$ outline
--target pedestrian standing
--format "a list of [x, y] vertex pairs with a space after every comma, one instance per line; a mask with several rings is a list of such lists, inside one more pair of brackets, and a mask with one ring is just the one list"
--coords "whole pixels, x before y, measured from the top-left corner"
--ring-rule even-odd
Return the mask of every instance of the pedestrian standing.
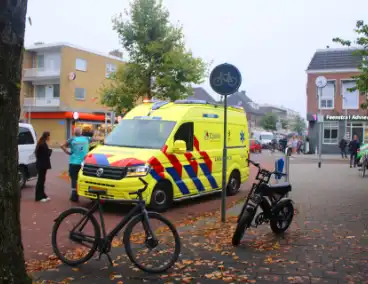
[[347, 159], [347, 152], [346, 150], [347, 146], [347, 142], [344, 137], [340, 140], [339, 145], [339, 147], [341, 151], [341, 155], [344, 160], [344, 158]]
[[357, 165], [357, 154], [360, 147], [360, 143], [357, 135], [354, 135], [353, 140], [349, 143], [350, 159], [350, 168], [352, 168], [352, 166], [356, 167]]
[[35, 152], [36, 160], [36, 167], [38, 172], [38, 176], [35, 193], [35, 201], [47, 202], [51, 199], [46, 195], [45, 190], [45, 184], [47, 171], [51, 168], [51, 163], [50, 158], [52, 151], [48, 146], [48, 142], [50, 139], [50, 132], [44, 131], [42, 135], [38, 141]]
[[[79, 200], [77, 192], [77, 181], [79, 172], [81, 168], [81, 165], [85, 157], [89, 151], [89, 146], [92, 140], [92, 137], [81, 136], [82, 132], [80, 128], [74, 128], [74, 136], [66, 141], [62, 146], [61, 144], [61, 148], [69, 157], [69, 174], [71, 181], [71, 193], [70, 200], [74, 202], [78, 202]], [[68, 147], [70, 150], [69, 152]]]
[[295, 154], [297, 149], [297, 144], [298, 142], [295, 135], [292, 137], [291, 143], [292, 151], [293, 154]]

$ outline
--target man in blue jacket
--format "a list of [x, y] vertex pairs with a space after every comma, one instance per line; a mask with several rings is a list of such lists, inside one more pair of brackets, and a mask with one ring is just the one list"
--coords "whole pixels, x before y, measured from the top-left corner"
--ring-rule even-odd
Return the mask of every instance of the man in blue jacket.
[[[81, 168], [81, 165], [89, 151], [89, 147], [91, 142], [97, 140], [92, 137], [82, 136], [82, 132], [80, 128], [74, 128], [74, 136], [66, 141], [62, 146], [61, 144], [61, 148], [69, 157], [69, 175], [71, 179], [71, 195], [70, 200], [74, 202], [78, 202], [77, 185], [78, 174]], [[69, 152], [68, 147], [70, 150]]]

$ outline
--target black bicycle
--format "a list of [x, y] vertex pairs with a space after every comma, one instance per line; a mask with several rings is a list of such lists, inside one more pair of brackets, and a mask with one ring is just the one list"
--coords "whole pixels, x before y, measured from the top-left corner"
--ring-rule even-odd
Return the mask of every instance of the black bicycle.
[[[288, 193], [292, 190], [290, 183], [268, 184], [273, 174], [279, 177], [286, 176], [284, 173], [276, 172], [272, 172], [262, 168], [259, 163], [249, 160], [249, 163], [258, 168], [258, 172], [256, 177], [257, 183], [253, 183], [250, 193], [249, 193], [238, 217], [238, 223], [232, 239], [232, 243], [235, 247], [239, 245], [244, 235], [246, 229], [252, 226], [256, 227], [264, 223], [270, 223], [271, 230], [276, 234], [280, 234], [286, 231], [289, 227], [293, 219], [294, 213], [293, 201], [289, 198], [287, 198]], [[263, 210], [256, 217], [257, 210], [259, 207]], [[255, 224], [252, 225], [253, 219]]]
[[[103, 253], [108, 257], [110, 264], [114, 265], [109, 254], [113, 245], [114, 237], [127, 225], [124, 233], [123, 240], [127, 256], [138, 268], [146, 272], [153, 273], [160, 273], [165, 271], [172, 267], [178, 259], [181, 249], [181, 244], [179, 235], [174, 225], [168, 220], [158, 213], [152, 212], [146, 210], [146, 204], [141, 194], [147, 189], [147, 182], [140, 178], [140, 181], [144, 184], [143, 188], [129, 194], [138, 196], [137, 200], [133, 201], [136, 205], [110, 233], [106, 234], [105, 224], [100, 196], [107, 194], [106, 190], [94, 189], [90, 188], [89, 192], [97, 196], [96, 200], [93, 204], [92, 208], [88, 210], [80, 207], [71, 208], [62, 213], [55, 220], [52, 232], [52, 244], [54, 252], [59, 259], [64, 263], [71, 266], [76, 266], [86, 262], [93, 257], [96, 251], [99, 251], [99, 260]], [[174, 240], [170, 244], [174, 243], [173, 248], [166, 249], [152, 254], [161, 244], [166, 244], [169, 242], [159, 242], [158, 237], [160, 236], [167, 237], [172, 236]], [[76, 223], [70, 231], [59, 229], [62, 224], [69, 224], [67, 218], [75, 215], [79, 215]], [[64, 242], [58, 242], [58, 236], [62, 235], [66, 237], [78, 246], [70, 249]], [[140, 254], [135, 255], [132, 251], [141, 245], [142, 247], [153, 255], [147, 256]], [[154, 220], [162, 223], [158, 230], [153, 231], [152, 224]], [[147, 263], [151, 260], [161, 262], [163, 262], [159, 267]], [[100, 226], [94, 214], [97, 210], [100, 217]], [[140, 231], [134, 234], [132, 229], [141, 225]], [[88, 229], [87, 224], [91, 225], [90, 230], [85, 233], [81, 230]], [[138, 237], [143, 237], [143, 241], [137, 241]], [[67, 249], [65, 253], [60, 252], [63, 248]], [[170, 257], [164, 253], [171, 253]], [[102, 236], [101, 238], [101, 226], [102, 228]]]

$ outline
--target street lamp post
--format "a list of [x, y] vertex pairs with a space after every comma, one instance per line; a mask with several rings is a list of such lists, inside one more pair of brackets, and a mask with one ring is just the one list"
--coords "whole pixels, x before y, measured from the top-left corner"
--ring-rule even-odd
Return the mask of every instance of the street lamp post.
[[322, 92], [323, 88], [327, 85], [327, 81], [326, 77], [322, 76], [320, 76], [316, 78], [315, 84], [317, 88], [317, 97], [318, 115], [317, 122], [319, 125], [319, 136], [318, 134], [319, 142], [319, 148], [318, 146], [319, 158], [318, 167], [321, 168], [322, 160], [322, 142], [323, 136], [322, 138], [323, 132], [323, 118], [320, 106], [320, 100], [322, 97]]

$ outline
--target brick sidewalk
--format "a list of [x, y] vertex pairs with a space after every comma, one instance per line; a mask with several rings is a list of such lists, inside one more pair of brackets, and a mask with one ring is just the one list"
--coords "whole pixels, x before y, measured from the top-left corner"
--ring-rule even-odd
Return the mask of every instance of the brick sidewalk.
[[[123, 248], [113, 248], [113, 254], [116, 264], [114, 268], [105, 268], [107, 262], [90, 261], [76, 270], [61, 265], [57, 271], [46, 271], [33, 275], [39, 280], [50, 280], [60, 283], [66, 279], [71, 283], [225, 283], [247, 282], [254, 283], [368, 283], [368, 240], [367, 231], [368, 217], [366, 179], [362, 179], [354, 170], [347, 169], [341, 165], [333, 165], [320, 169], [312, 165], [293, 165], [292, 174], [293, 191], [292, 196], [296, 203], [297, 214], [291, 227], [285, 236], [278, 238], [272, 235], [267, 225], [248, 231], [241, 246], [234, 248], [230, 245], [236, 218], [229, 216], [227, 224], [220, 224], [217, 213], [210, 218], [201, 219], [198, 223], [180, 228], [183, 245], [181, 260], [165, 275], [151, 275], [145, 274], [134, 268], [126, 257]], [[238, 215], [239, 205], [228, 211], [229, 215]], [[305, 178], [307, 172], [312, 178]]]

